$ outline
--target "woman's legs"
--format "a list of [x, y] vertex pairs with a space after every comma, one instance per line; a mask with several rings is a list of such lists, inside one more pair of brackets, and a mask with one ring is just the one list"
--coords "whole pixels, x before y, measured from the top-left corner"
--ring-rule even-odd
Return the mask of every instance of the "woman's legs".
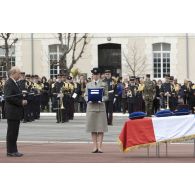
[[98, 142], [97, 138], [98, 136], [97, 132], [92, 132], [91, 135], [92, 136], [93, 148], [94, 148], [93, 151], [96, 151], [98, 148]]
[[102, 152], [102, 145], [104, 134], [103, 132], [98, 132], [98, 151]]

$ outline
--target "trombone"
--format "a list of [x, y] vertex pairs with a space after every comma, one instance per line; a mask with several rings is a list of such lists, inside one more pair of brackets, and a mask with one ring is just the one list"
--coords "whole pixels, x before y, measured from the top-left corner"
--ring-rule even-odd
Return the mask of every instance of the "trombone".
[[64, 109], [63, 100], [63, 94], [61, 90], [60, 97], [60, 109]]

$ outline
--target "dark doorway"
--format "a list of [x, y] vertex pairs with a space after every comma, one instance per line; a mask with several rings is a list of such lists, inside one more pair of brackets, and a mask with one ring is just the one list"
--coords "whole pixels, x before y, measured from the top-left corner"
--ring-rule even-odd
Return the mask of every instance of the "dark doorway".
[[111, 70], [113, 75], [121, 76], [121, 44], [120, 44], [106, 43], [108, 44], [104, 44], [98, 45], [98, 67], [103, 71], [107, 69], [109, 69]]

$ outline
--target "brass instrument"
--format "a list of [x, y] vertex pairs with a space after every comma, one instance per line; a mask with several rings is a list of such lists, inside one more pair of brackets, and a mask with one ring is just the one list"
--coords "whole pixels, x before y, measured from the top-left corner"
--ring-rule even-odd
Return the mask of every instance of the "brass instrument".
[[175, 84], [174, 87], [176, 93], [178, 93], [180, 89], [180, 88], [179, 84]]
[[136, 97], [137, 92], [137, 88], [135, 86], [134, 90], [134, 94]]
[[139, 84], [138, 89], [139, 92], [142, 92], [144, 89], [145, 85], [143, 84]]
[[112, 79], [112, 85], [115, 86], [117, 84], [118, 80], [118, 78], [113, 76]]
[[81, 96], [84, 97], [85, 90], [86, 86], [84, 82], [81, 82]]
[[75, 67], [73, 67], [70, 71], [71, 74], [73, 78], [75, 78], [79, 75], [80, 75], [79, 69]]
[[195, 89], [195, 84], [193, 84], [191, 88], [194, 89]]
[[132, 97], [132, 91], [129, 89], [127, 92], [127, 96], [130, 97]]
[[62, 87], [59, 94], [57, 95], [60, 97], [59, 104], [59, 109], [62, 109], [60, 110], [64, 109], [63, 100], [64, 95], [63, 94], [63, 87]]

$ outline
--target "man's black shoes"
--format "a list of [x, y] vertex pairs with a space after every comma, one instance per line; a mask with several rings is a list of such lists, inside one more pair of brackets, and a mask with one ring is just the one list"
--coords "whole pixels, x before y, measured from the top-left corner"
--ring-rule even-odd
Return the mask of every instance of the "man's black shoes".
[[7, 157], [22, 157], [24, 155], [22, 153], [16, 152], [14, 153], [7, 153]]

